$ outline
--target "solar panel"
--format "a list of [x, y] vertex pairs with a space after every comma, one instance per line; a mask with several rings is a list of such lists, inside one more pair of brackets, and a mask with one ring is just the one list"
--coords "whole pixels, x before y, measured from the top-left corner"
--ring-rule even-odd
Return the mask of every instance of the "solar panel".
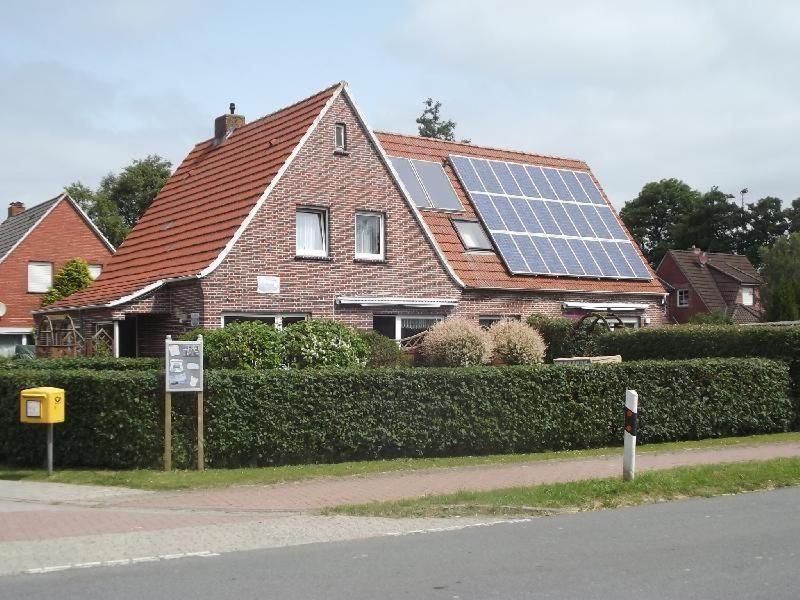
[[447, 175], [440, 163], [430, 161], [412, 160], [400, 157], [390, 157], [393, 166], [416, 206], [422, 208], [436, 208], [444, 210], [452, 210], [463, 211], [463, 207], [460, 202]]
[[616, 215], [609, 206], [590, 175], [584, 172], [503, 161], [452, 155], [450, 160], [461, 183], [465, 187], [480, 218], [493, 240], [509, 270], [516, 274], [551, 275], [581, 277], [602, 277], [618, 279], [651, 279], [651, 274]]

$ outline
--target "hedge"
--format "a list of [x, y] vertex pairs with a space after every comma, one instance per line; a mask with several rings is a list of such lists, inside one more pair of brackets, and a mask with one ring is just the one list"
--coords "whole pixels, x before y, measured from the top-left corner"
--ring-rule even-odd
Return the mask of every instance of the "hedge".
[[[760, 359], [713, 359], [688, 361], [647, 361], [609, 365], [348, 370], [207, 371], [206, 454], [209, 466], [224, 467], [338, 461], [360, 459], [524, 452], [594, 447], [618, 444], [622, 441], [622, 404], [626, 386], [640, 391], [640, 442], [653, 442], [786, 431], [795, 415], [788, 393], [788, 373], [785, 363]], [[157, 371], [119, 372], [13, 370], [0, 373], [0, 462], [37, 465], [44, 459], [44, 427], [18, 424], [18, 391], [23, 388], [50, 384], [67, 389], [67, 422], [56, 426], [56, 465], [122, 468], [159, 466], [162, 446], [162, 373]], [[194, 403], [190, 396], [174, 394], [175, 465], [190, 466], [194, 436]]]
[[110, 370], [126, 371], [133, 370], [137, 371], [159, 369], [164, 369], [164, 360], [160, 358], [124, 358], [102, 357], [65, 357], [61, 358], [44, 359], [30, 358], [0, 358], [0, 372], [7, 369], [40, 370], [68, 370], [85, 369], [101, 371]]

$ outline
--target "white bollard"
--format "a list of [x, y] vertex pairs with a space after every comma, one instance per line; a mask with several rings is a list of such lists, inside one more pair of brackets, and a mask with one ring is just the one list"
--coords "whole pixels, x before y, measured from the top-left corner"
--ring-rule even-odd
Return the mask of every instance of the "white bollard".
[[636, 439], [638, 427], [638, 393], [633, 390], [626, 390], [625, 407], [624, 455], [623, 458], [623, 480], [628, 481], [634, 480], [635, 475], [635, 459]]

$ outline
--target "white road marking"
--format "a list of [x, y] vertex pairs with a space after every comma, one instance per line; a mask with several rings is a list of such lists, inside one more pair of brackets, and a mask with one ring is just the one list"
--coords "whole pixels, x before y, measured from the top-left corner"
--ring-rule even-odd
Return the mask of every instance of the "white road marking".
[[172, 554], [119, 559], [104, 561], [99, 561], [35, 568], [29, 569], [22, 572], [26, 574], [40, 574], [67, 570], [72, 569], [84, 569], [103, 566], [104, 567], [110, 567], [121, 566], [166, 560], [171, 560], [185, 558], [202, 558], [219, 556], [219, 553], [208, 551], [201, 551], [197, 552]]

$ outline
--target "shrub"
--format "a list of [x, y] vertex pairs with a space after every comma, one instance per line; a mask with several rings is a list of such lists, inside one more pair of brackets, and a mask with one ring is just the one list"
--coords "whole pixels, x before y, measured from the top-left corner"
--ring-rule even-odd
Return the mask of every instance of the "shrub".
[[491, 345], [488, 333], [476, 323], [459, 317], [451, 317], [436, 323], [425, 335], [419, 347], [420, 357], [424, 363], [433, 366], [442, 366], [459, 367], [479, 365], [489, 360], [491, 351]]
[[551, 317], [546, 315], [534, 314], [527, 319], [527, 323], [541, 334], [547, 346], [545, 357], [546, 362], [552, 362], [554, 358], [578, 356], [587, 356], [596, 354], [595, 341], [598, 335], [609, 330], [601, 323], [597, 323], [592, 330], [587, 320], [576, 330], [576, 321], [562, 317]]
[[207, 368], [257, 369], [277, 368], [283, 361], [283, 353], [280, 333], [272, 326], [260, 321], [246, 321], [230, 324], [218, 329], [196, 329], [181, 336], [182, 340], [196, 340], [198, 335], [203, 334], [204, 363]]
[[65, 262], [54, 278], [51, 289], [43, 296], [42, 301], [43, 306], [49, 305], [89, 286], [92, 281], [87, 261], [82, 258], [75, 258]]
[[[640, 397], [640, 443], [785, 431], [796, 413], [788, 396], [788, 377], [785, 363], [760, 359], [710, 359], [683, 361], [648, 361], [594, 366], [524, 366], [445, 369], [210, 370], [206, 374], [206, 453], [209, 465], [224, 467], [380, 458], [482, 454], [583, 448], [622, 444], [623, 404], [626, 386], [638, 390]], [[163, 372], [37, 371], [11, 370], [0, 372], [0, 461], [41, 466], [45, 448], [45, 428], [18, 423], [19, 389], [49, 384], [67, 389], [66, 422], [56, 427], [56, 465], [123, 468], [160, 465], [163, 416]], [[173, 394], [174, 462], [178, 467], [190, 466], [195, 434], [194, 403], [190, 395]]]
[[0, 370], [11, 369], [38, 370], [54, 371], [84, 369], [96, 371], [112, 370], [119, 371], [138, 371], [160, 369], [164, 369], [164, 361], [160, 358], [124, 358], [102, 357], [83, 357], [39, 358], [20, 357], [18, 358], [0, 358]]
[[692, 316], [689, 321], [690, 324], [723, 325], [733, 325], [733, 319], [720, 309], [708, 312], [702, 313], [698, 313]]
[[411, 361], [409, 355], [393, 340], [375, 331], [365, 331], [360, 334], [368, 349], [367, 360], [366, 366], [371, 368], [388, 367], [402, 367], [409, 366]]
[[546, 346], [540, 333], [523, 322], [511, 320], [502, 320], [495, 323], [490, 327], [489, 332], [492, 342], [493, 358], [509, 365], [529, 365], [543, 362], [546, 350]]
[[355, 330], [335, 321], [319, 319], [308, 319], [291, 325], [283, 331], [283, 337], [286, 364], [295, 368], [322, 367], [345, 367], [362, 366], [367, 362], [368, 348], [362, 337]]

